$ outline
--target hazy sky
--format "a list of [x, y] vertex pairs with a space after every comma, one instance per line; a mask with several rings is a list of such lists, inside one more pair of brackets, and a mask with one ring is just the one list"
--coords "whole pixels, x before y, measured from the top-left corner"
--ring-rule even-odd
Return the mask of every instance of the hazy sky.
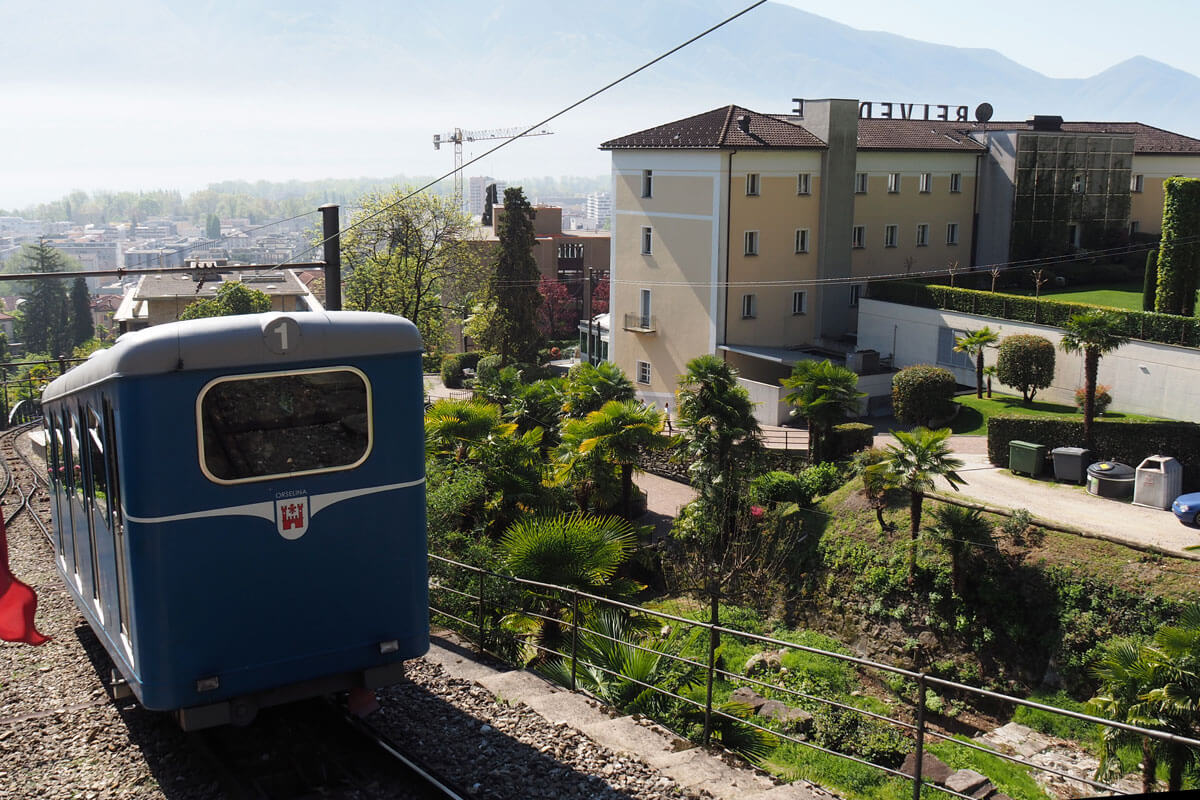
[[[452, 150], [432, 151], [431, 134], [461, 127], [502, 127], [533, 123], [598, 87], [595, 77], [573, 81], [570, 63], [515, 100], [498, 59], [495, 74], [456, 74], [452, 39], [459, 3], [389, 6], [392, 19], [424, 18], [425, 29], [445, 34], [445, 64], [406, 63], [403, 33], [370, 28], [380, 10], [365, 0], [333, 4], [308, 0], [116, 0], [99, 6], [88, 0], [60, 0], [42, 7], [18, 0], [0, 2], [0, 210], [53, 200], [72, 190], [172, 188], [187, 192], [217, 181], [440, 174], [452, 167]], [[1200, 75], [1200, 49], [1189, 40], [1200, 26], [1200, 1], [1154, 0], [1138, 5], [1112, 0], [975, 3], [958, 0], [783, 0], [789, 4], [857, 28], [961, 47], [988, 47], [1051, 77], [1088, 77], [1134, 55], [1145, 55]], [[649, 125], [739, 99], [678, 96], [647, 113], [636, 106], [656, 78], [650, 71], [551, 124], [557, 135], [518, 142], [465, 173], [513, 179], [537, 175], [599, 175], [609, 172], [609, 155], [596, 149], [600, 141], [632, 131], [631, 119]], [[672, 29], [643, 29], [639, 46], [662, 52], [719, 20], [686, 18]], [[494, 0], [485, 7], [512, 18], [519, 35], [535, 45], [544, 32], [523, 22], [523, 0]], [[742, 50], [736, 22], [719, 33]], [[382, 85], [373, 60], [386, 56], [391, 65]], [[748, 5], [749, 0], [720, 0], [728, 15]], [[478, 155], [493, 142], [467, 144], [466, 156]], [[376, 35], [372, 48], [360, 47], [364, 29]]]
[[1091, 76], [1133, 56], [1144, 55], [1200, 76], [1200, 50], [1195, 41], [1200, 20], [1200, 1], [1187, 0], [1009, 0], [1000, 4], [963, 0], [777, 0], [793, 6], [862, 30], [881, 31], [937, 44], [994, 49], [1025, 66], [1054, 78], [1079, 78]]

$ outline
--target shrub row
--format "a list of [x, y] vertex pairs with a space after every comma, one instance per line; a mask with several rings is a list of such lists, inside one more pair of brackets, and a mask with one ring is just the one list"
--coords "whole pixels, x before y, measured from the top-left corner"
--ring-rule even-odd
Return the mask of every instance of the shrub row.
[[[871, 284], [870, 298], [878, 300], [1060, 327], [1074, 315], [1094, 310], [1097, 306], [999, 293], [925, 284], [913, 281], [896, 281]], [[1200, 347], [1200, 318], [1178, 316], [1153, 312], [1110, 309], [1110, 313], [1116, 318], [1121, 333], [1131, 338], [1172, 345]]]
[[[1136, 468], [1144, 458], [1154, 455], [1172, 456], [1182, 464], [1184, 491], [1191, 491], [1200, 488], [1200, 424], [1185, 422], [1131, 422], [1096, 420], [1093, 426], [1093, 452], [1098, 460], [1110, 460], [1124, 463]], [[992, 464], [1008, 467], [1009, 441], [1016, 440], [1044, 444], [1048, 452], [1057, 447], [1071, 446], [1084, 447], [1083, 421], [1063, 418], [996, 415], [988, 420], [988, 455]]]

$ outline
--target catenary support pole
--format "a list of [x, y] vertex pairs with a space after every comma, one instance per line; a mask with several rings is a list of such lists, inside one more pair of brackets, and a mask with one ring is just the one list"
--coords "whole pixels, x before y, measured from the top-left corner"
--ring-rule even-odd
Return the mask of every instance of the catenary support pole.
[[336, 311], [342, 309], [341, 294], [340, 226], [339, 215], [339, 206], [335, 204], [327, 204], [320, 207], [322, 214], [322, 236], [324, 244], [325, 276], [325, 306], [327, 310]]

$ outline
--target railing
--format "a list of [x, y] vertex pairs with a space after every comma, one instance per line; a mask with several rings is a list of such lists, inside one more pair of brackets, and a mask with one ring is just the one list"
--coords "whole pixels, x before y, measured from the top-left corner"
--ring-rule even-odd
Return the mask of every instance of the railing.
[[[745, 725], [791, 743], [866, 766], [911, 783], [913, 800], [919, 800], [923, 788], [970, 800], [971, 796], [922, 779], [924, 747], [929, 740], [940, 740], [1083, 785], [1095, 790], [1125, 794], [1117, 787], [962, 740], [930, 728], [927, 692], [934, 689], [988, 701], [1010, 703], [1200, 750], [1200, 741], [1058, 708], [947, 680], [927, 674], [766, 636], [744, 632], [630, 604], [565, 587], [503, 575], [431, 554], [430, 609], [433, 615], [452, 622], [482, 651], [511, 662], [504, 654], [518, 646], [563, 659], [570, 664], [568, 687], [577, 692], [579, 669], [585, 667], [683, 703], [703, 713], [702, 742], [709, 745], [715, 720], [722, 719]], [[911, 773], [873, 762], [725, 712], [713, 703], [714, 683], [718, 679], [754, 687], [867, 717], [898, 728], [913, 740]], [[727, 670], [717, 662], [720, 637], [729, 637], [750, 643], [799, 651], [852, 665], [855, 669], [894, 676], [913, 685], [912, 722]], [[580, 652], [580, 634], [633, 648], [703, 673], [706, 699], [702, 702], [625, 675], [585, 659]], [[580, 614], [581, 604], [594, 610], [605, 608], [685, 626], [704, 634], [707, 641], [704, 661], [618, 638], [586, 626]], [[557, 626], [570, 635], [563, 635], [565, 653], [501, 629], [499, 619], [513, 612]], [[466, 573], [467, 588], [452, 587], [445, 577], [451, 572]], [[434, 593], [443, 593], [448, 599], [436, 605]]]
[[655, 317], [651, 315], [645, 315], [637, 313], [626, 313], [624, 316], [624, 329], [629, 331], [646, 332], [653, 332], [656, 330], [655, 323]]

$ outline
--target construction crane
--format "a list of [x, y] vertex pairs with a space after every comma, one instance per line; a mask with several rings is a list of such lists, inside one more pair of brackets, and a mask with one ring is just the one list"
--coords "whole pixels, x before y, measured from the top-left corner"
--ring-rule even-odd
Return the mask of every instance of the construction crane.
[[[451, 133], [433, 135], [433, 145], [435, 150], [439, 150], [442, 144], [454, 143], [455, 163], [454, 175], [456, 203], [461, 207], [463, 202], [463, 161], [462, 146], [464, 142], [513, 138], [526, 130], [522, 126], [513, 128], [478, 130], [464, 130], [456, 127]], [[526, 136], [550, 135], [554, 132], [545, 128], [540, 128], [524, 134]]]

